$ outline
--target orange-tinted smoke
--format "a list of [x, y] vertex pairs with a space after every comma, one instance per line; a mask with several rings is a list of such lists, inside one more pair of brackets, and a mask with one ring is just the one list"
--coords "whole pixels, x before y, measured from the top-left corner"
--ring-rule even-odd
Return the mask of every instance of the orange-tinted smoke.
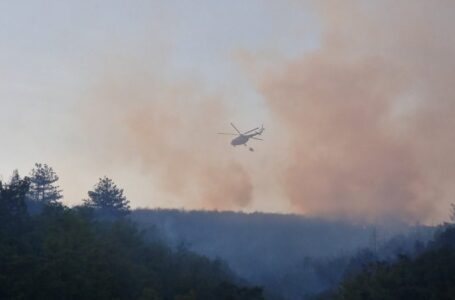
[[443, 218], [455, 192], [455, 59], [455, 39], [453, 34], [455, 5], [454, 1], [318, 1], [313, 4], [320, 12], [322, 32], [321, 47], [265, 75], [259, 88], [275, 121], [287, 131], [291, 138], [286, 169], [280, 182], [296, 211], [312, 214], [374, 220], [393, 218], [409, 221], [430, 220], [436, 217]]
[[[113, 164], [123, 168], [127, 165], [137, 165], [144, 175], [150, 178], [149, 185], [143, 187], [145, 196], [149, 190], [156, 190], [161, 198], [169, 195], [179, 199], [179, 203], [185, 203], [185, 208], [226, 209], [237, 209], [246, 208], [250, 205], [253, 187], [249, 173], [233, 155], [229, 143], [229, 137], [216, 135], [216, 132], [223, 128], [229, 130], [227, 108], [222, 95], [211, 95], [194, 82], [167, 81], [159, 76], [159, 70], [148, 71], [146, 67], [125, 64], [123, 68], [114, 67], [112, 72], [102, 75], [90, 94], [90, 100], [85, 113], [86, 121], [89, 125], [86, 131], [91, 132], [91, 141], [99, 147], [106, 149], [105, 153], [99, 157], [107, 163]], [[155, 206], [157, 202], [163, 203], [163, 199], [147, 199], [150, 207]], [[134, 173], [130, 178], [135, 178], [141, 174]]]

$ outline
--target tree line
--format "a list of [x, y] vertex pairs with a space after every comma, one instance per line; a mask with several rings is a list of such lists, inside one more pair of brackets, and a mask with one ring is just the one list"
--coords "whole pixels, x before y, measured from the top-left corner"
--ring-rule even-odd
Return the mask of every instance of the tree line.
[[145, 239], [144, 234], [128, 217], [130, 210], [129, 203], [122, 191], [111, 179], [104, 177], [95, 185], [81, 205], [69, 208], [61, 203], [62, 191], [57, 185], [58, 177], [50, 166], [43, 164], [36, 164], [29, 177], [21, 178], [16, 170], [8, 182], [0, 182], [0, 299], [132, 299], [177, 300], [216, 299], [235, 300], [264, 299], [261, 288], [249, 286], [235, 275], [223, 261], [210, 259], [194, 253], [183, 247], [174, 250], [158, 239]]
[[[146, 299], [179, 300], [210, 299], [231, 300], [265, 299], [262, 288], [251, 286], [237, 276], [224, 261], [209, 258], [191, 251], [183, 244], [170, 246], [157, 230], [146, 230], [144, 221], [170, 212], [136, 215], [144, 218], [140, 227], [132, 219], [130, 204], [123, 191], [109, 177], [102, 177], [87, 194], [81, 205], [69, 208], [61, 203], [62, 191], [58, 185], [58, 177], [52, 168], [44, 164], [37, 164], [28, 176], [22, 178], [16, 170], [9, 181], [0, 183], [0, 299]], [[297, 299], [455, 299], [455, 228], [449, 223], [438, 228], [434, 239], [428, 243], [415, 238], [396, 237], [381, 246], [329, 259], [304, 258], [301, 262], [294, 263], [292, 268], [279, 265], [272, 270], [280, 274], [281, 280], [265, 280], [261, 283], [268, 288], [267, 297]], [[199, 212], [209, 218], [227, 218], [228, 215]], [[455, 223], [455, 206], [452, 206], [451, 219]], [[255, 231], [249, 238], [257, 240], [260, 235]], [[237, 215], [229, 215], [228, 219], [240, 221]], [[185, 228], [191, 227], [191, 220], [185, 219]], [[292, 249], [283, 246], [283, 251], [288, 255]], [[264, 230], [276, 230], [275, 226], [271, 224]], [[302, 251], [302, 247], [292, 247], [294, 251]], [[312, 289], [301, 289], [297, 286], [306, 286]], [[327, 291], [317, 295], [322, 289]], [[247, 225], [251, 227], [250, 217]]]
[[439, 227], [433, 240], [423, 247], [419, 247], [414, 253], [398, 255], [394, 260], [390, 261], [378, 259], [369, 260], [359, 271], [350, 274], [346, 274], [340, 284], [335, 288], [321, 295], [316, 299], [323, 300], [402, 300], [408, 299], [421, 300], [433, 299], [444, 300], [455, 299], [455, 226], [451, 224], [444, 224]]
[[[26, 202], [32, 213], [38, 211], [45, 205], [54, 205], [63, 197], [61, 188], [56, 184], [59, 178], [53, 169], [46, 164], [37, 163], [30, 173], [29, 179], [29, 187], [26, 196]], [[102, 212], [105, 216], [116, 217], [120, 217], [128, 215], [130, 211], [129, 201], [125, 198], [123, 189], [118, 188], [111, 178], [104, 176], [95, 185], [92, 190], [88, 191], [88, 198], [83, 200], [83, 205], [92, 208], [99, 213]], [[11, 183], [21, 179], [17, 170], [13, 172]]]

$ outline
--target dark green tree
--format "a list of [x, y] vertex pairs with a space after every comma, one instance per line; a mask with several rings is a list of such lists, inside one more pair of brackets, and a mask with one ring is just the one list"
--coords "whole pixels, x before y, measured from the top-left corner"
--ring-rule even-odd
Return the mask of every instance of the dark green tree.
[[45, 164], [36, 163], [35, 168], [31, 171], [30, 178], [30, 190], [28, 194], [28, 200], [35, 201], [44, 204], [51, 204], [55, 203], [62, 198], [61, 190], [59, 188], [55, 183], [60, 179], [56, 174], [52, 168]]
[[124, 216], [130, 213], [129, 201], [127, 199], [123, 194], [123, 189], [118, 188], [116, 184], [111, 179], [107, 177], [99, 178], [99, 181], [94, 187], [93, 191], [89, 191], [88, 194], [89, 198], [84, 200], [84, 204], [95, 209], [100, 211], [104, 214], [106, 214], [109, 216], [119, 217]]
[[14, 170], [9, 183], [8, 185], [13, 186], [19, 184], [21, 181], [22, 180], [17, 169]]
[[0, 180], [0, 219], [3, 219], [3, 227], [8, 225], [10, 223], [8, 219], [14, 220], [19, 220], [27, 215], [27, 210], [25, 202], [25, 197], [29, 189], [30, 183], [29, 178], [21, 179], [17, 171], [14, 171], [13, 175], [9, 183], [4, 184]]

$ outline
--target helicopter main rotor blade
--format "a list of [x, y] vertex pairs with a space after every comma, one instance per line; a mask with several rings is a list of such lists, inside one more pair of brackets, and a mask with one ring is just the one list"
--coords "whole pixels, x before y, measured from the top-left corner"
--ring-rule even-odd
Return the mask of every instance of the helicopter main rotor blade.
[[254, 137], [251, 137], [251, 139], [257, 140], [264, 141], [263, 139]]
[[242, 134], [235, 126], [233, 123], [230, 123], [231, 125], [238, 133], [240, 136]]
[[230, 133], [216, 133], [218, 134], [225, 135], [238, 136], [238, 134]]
[[245, 132], [244, 134], [248, 134], [249, 133], [257, 130], [258, 129], [260, 128], [258, 127], [255, 128]]

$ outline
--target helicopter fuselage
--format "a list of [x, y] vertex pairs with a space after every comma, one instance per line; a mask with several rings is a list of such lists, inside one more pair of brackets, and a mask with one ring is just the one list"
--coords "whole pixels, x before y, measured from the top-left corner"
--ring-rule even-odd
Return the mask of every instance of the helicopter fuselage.
[[[231, 145], [234, 146], [243, 145], [247, 146], [247, 142], [251, 139], [262, 140], [262, 139], [255, 137], [262, 134], [264, 130], [264, 126], [261, 126], [261, 128], [257, 127], [253, 129], [249, 130], [244, 133], [242, 133], [237, 129], [233, 123], [231, 123], [231, 126], [235, 129], [238, 134], [228, 133], [219, 133], [217, 134], [230, 135], [236, 135], [236, 137], [235, 138], [231, 140]], [[251, 149], [250, 147], [250, 151], [253, 151], [252, 147]]]
[[239, 135], [239, 136], [235, 138], [231, 141], [231, 145], [234, 146], [242, 145], [246, 144], [249, 140], [250, 136], [246, 135]]

